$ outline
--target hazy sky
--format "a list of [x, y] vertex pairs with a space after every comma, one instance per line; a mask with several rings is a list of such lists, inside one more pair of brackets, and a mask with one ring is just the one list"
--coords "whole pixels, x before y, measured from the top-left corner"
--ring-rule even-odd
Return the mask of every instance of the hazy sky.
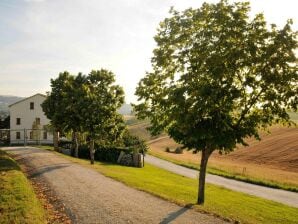
[[[38, 92], [43, 93], [50, 90], [50, 79], [58, 77], [58, 73], [66, 70], [74, 74], [81, 72], [86, 74], [93, 69], [107, 68], [116, 74], [117, 83], [123, 86], [126, 94], [126, 102], [135, 102], [134, 90], [138, 82], [150, 68], [150, 60], [155, 44], [153, 38], [160, 21], [167, 17], [170, 5], [180, 10], [190, 7], [198, 7], [205, 1], [197, 0], [0, 0], [0, 95], [30, 96]], [[288, 18], [294, 18], [294, 29], [298, 29], [298, 0], [293, 0], [251, 0], [252, 13], [263, 12], [267, 21], [279, 25], [284, 25]]]

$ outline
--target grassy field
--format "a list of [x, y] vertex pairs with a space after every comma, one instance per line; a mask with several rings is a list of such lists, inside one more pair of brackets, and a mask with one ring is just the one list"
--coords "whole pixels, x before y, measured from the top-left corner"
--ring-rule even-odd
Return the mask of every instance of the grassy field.
[[[243, 172], [242, 164], [238, 166], [235, 164], [226, 164], [219, 166], [220, 163], [216, 162], [216, 163], [209, 162], [207, 169], [208, 173], [220, 176], [245, 182], [273, 188], [288, 190], [294, 192], [298, 192], [298, 184], [297, 186], [298, 179], [292, 176], [298, 176], [298, 173], [290, 173], [277, 170], [268, 169], [261, 166], [257, 167], [258, 166], [246, 164], [245, 167], [247, 171]], [[198, 162], [196, 163], [186, 162], [180, 159], [174, 159], [169, 156], [164, 156], [161, 154], [154, 151], [149, 151], [149, 155], [150, 154], [161, 159], [163, 159], [188, 168], [199, 170], [199, 155], [198, 158]], [[283, 175], [288, 174], [285, 176]]]
[[20, 169], [16, 162], [12, 159], [4, 152], [0, 150], [0, 224], [36, 224], [47, 223], [46, 218], [46, 214], [41, 204], [37, 198], [30, 183]]
[[[146, 164], [144, 168], [138, 168], [126, 167], [112, 164], [97, 162], [92, 166], [88, 160], [82, 160], [59, 154], [72, 161], [93, 169], [95, 169], [106, 176], [113, 178], [139, 190], [145, 191], [157, 196], [176, 203], [183, 206], [192, 205], [194, 209], [232, 220], [236, 220], [242, 223], [266, 223], [270, 224], [275, 223], [298, 223], [298, 209], [267, 200], [228, 190], [224, 188], [209, 184], [206, 187], [206, 201], [204, 206], [194, 205], [196, 201], [198, 184], [196, 180], [177, 175], [162, 169]], [[50, 149], [48, 146], [42, 148]]]
[[[290, 128], [278, 126], [271, 127], [271, 135], [265, 132], [261, 134], [262, 138], [260, 142], [252, 139], [248, 139], [249, 147], [241, 147], [234, 152], [227, 155], [220, 155], [215, 152], [211, 157], [208, 164], [208, 172], [226, 177], [256, 184], [289, 190], [297, 192], [298, 190], [298, 133], [298, 127], [292, 127]], [[168, 153], [164, 151], [168, 146], [173, 152], [179, 145], [170, 139], [164, 138], [166, 135], [159, 136], [154, 138], [150, 134], [146, 129], [150, 124], [147, 122], [140, 122], [133, 125], [129, 125], [128, 128], [131, 133], [140, 137], [147, 141], [150, 149], [149, 153], [160, 158], [168, 160], [177, 164], [191, 168], [198, 169], [200, 161], [200, 154], [194, 154], [190, 151], [186, 151], [182, 154]], [[298, 113], [291, 113], [292, 120], [298, 118]], [[133, 116], [128, 119], [135, 119]]]
[[[271, 130], [271, 134], [263, 134], [261, 142], [251, 139], [249, 141], [250, 147], [241, 147], [237, 150], [227, 155], [220, 155], [215, 151], [209, 160], [208, 167], [208, 172], [219, 175], [235, 179], [267, 186], [289, 190], [298, 192], [298, 138], [298, 128], [296, 127], [289, 128], [283, 127], [273, 127]], [[168, 147], [173, 151], [179, 145], [169, 138], [164, 138], [149, 144], [149, 153], [160, 158], [168, 160], [177, 164], [196, 169], [199, 169], [200, 158], [200, 154], [194, 154], [190, 151], [185, 150], [183, 154], [178, 154], [165, 152], [166, 147]]]

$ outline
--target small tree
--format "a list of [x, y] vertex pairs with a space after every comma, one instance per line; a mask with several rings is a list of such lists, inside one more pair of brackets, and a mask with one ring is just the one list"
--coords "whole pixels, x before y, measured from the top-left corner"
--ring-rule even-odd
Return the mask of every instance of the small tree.
[[102, 69], [97, 71], [93, 71], [86, 77], [87, 81], [80, 90], [81, 94], [80, 101], [81, 112], [80, 114], [82, 122], [82, 129], [89, 133], [90, 148], [90, 152], [91, 164], [95, 163], [94, 162], [94, 144], [95, 140], [101, 142], [105, 141], [112, 138], [112, 142], [120, 136], [123, 131], [125, 127], [124, 122], [121, 115], [117, 111], [121, 106], [124, 102], [124, 94], [123, 89], [119, 86], [114, 84], [115, 80], [112, 72]]
[[202, 152], [200, 167], [198, 198], [197, 203], [204, 204], [204, 197], [205, 179], [207, 163], [210, 156], [215, 150], [226, 153], [232, 151], [238, 144], [247, 145], [244, 139], [250, 136], [260, 140], [259, 133], [260, 128], [266, 128], [276, 122], [282, 122], [291, 123], [286, 110], [291, 108], [297, 112], [298, 90], [297, 60], [294, 51], [297, 47], [297, 33], [291, 30], [291, 20], [280, 30], [273, 24], [269, 30], [261, 13], [250, 19], [248, 15], [250, 8], [248, 2], [235, 3], [231, 4], [224, 0], [216, 4], [210, 4], [204, 3], [200, 9], [188, 9], [182, 12], [178, 12], [172, 9], [170, 12], [172, 16], [161, 22], [155, 40], [157, 44], [152, 61], [153, 72], [147, 74], [140, 82], [136, 90], [136, 94], [142, 102], [134, 107], [139, 118], [149, 117], [152, 125], [150, 129], [154, 135], [164, 130], [176, 141], [188, 148]]

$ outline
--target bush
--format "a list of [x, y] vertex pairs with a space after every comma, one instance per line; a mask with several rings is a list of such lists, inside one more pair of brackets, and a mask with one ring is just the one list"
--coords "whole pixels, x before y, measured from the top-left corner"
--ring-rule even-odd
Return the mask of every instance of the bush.
[[165, 152], [169, 152], [167, 153], [171, 152], [169, 147], [166, 147]]
[[126, 130], [124, 133], [122, 138], [123, 144], [126, 147], [131, 147], [135, 148], [138, 152], [145, 154], [148, 150], [148, 146], [147, 146], [146, 142], [137, 136], [132, 135]]
[[[95, 150], [94, 159], [98, 161], [116, 163], [121, 151], [123, 151], [126, 153], [132, 153], [134, 149], [130, 148], [118, 147], [107, 146], [109, 147], [104, 146], [100, 146], [96, 144], [95, 146]], [[81, 145], [79, 148], [79, 158], [91, 159], [90, 158], [89, 145]]]
[[183, 152], [183, 151], [182, 147], [178, 147], [175, 149], [175, 153], [178, 154], [182, 154]]
[[72, 141], [64, 139], [60, 139], [58, 145], [59, 147], [67, 149], [71, 149]]

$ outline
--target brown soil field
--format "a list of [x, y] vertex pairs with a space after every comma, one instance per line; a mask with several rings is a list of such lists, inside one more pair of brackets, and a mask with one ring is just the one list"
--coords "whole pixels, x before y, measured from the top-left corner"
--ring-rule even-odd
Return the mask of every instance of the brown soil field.
[[[270, 129], [270, 133], [262, 132], [261, 135], [261, 141], [253, 139], [248, 139], [247, 142], [250, 146], [246, 147], [240, 146], [234, 151], [226, 155], [221, 155], [217, 152], [214, 152], [209, 161], [209, 167], [220, 169], [233, 174], [241, 175], [283, 183], [289, 184], [294, 186], [298, 186], [298, 127], [287, 127], [275, 126]], [[194, 154], [190, 151], [185, 150], [183, 154], [178, 154], [165, 152], [165, 148], [168, 147], [173, 151], [179, 145], [169, 138], [160, 138], [160, 140], [155, 140], [148, 142], [152, 154], [159, 155], [174, 160], [199, 166], [200, 158], [200, 154]]]
[[137, 136], [146, 141], [149, 141], [160, 138], [161, 137], [166, 135], [164, 134], [163, 134], [156, 136], [152, 136], [147, 129], [150, 126], [148, 122], [146, 121], [142, 121], [144, 122], [141, 122], [134, 124], [128, 126], [128, 131], [129, 129], [130, 134]]

